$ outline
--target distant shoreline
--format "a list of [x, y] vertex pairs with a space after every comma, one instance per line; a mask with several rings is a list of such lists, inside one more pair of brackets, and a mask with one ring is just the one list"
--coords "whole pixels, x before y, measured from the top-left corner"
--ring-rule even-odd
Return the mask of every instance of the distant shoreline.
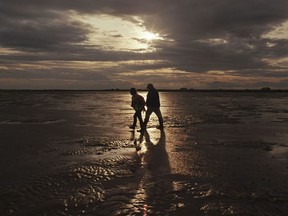
[[[159, 92], [288, 92], [288, 89], [158, 89]], [[81, 89], [77, 90], [71, 89], [0, 89], [0, 91], [5, 92], [14, 91], [12, 92], [22, 91], [20, 92], [27, 91], [33, 91], [37, 92], [44, 91], [59, 91], [57, 92], [65, 91], [69, 91], [74, 92], [78, 91], [85, 92], [91, 91], [100, 92], [125, 92], [130, 90], [128, 89], [98, 89], [100, 90], [95, 89], [85, 90]], [[148, 91], [145, 89], [138, 89], [138, 91]]]

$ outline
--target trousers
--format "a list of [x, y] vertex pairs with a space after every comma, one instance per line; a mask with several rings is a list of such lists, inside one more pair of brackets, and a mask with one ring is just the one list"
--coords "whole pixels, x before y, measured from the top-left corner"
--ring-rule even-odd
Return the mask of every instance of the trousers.
[[160, 110], [160, 107], [148, 107], [146, 113], [144, 122], [145, 128], [146, 126], [149, 121], [151, 114], [154, 112], [158, 118], [159, 123], [160, 127], [163, 127], [163, 119], [162, 114]]
[[140, 110], [136, 110], [133, 116], [133, 124], [131, 124], [135, 127], [137, 123], [137, 119], [139, 120], [141, 129], [145, 128], [144, 127], [144, 123], [142, 117], [142, 111]]

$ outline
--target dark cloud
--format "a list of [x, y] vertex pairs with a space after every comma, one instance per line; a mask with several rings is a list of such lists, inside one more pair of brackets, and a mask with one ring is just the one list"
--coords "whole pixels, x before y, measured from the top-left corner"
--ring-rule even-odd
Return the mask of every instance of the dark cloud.
[[63, 44], [76, 43], [82, 42], [86, 40], [89, 30], [87, 27], [80, 23], [63, 20], [63, 16], [54, 14], [53, 12], [53, 16], [49, 18], [40, 18], [30, 19], [10, 20], [6, 22], [5, 27], [0, 28], [0, 44], [4, 47], [16, 48], [39, 49], [55, 49], [55, 47]]
[[0, 72], [0, 76], [3, 78], [14, 78], [39, 79], [56, 79], [81, 81], [86, 80], [86, 81], [93, 80], [103, 81], [110, 80], [105, 75], [98, 72], [89, 71], [81, 69], [72, 69], [70, 68], [69, 70], [61, 68], [53, 67], [52, 69], [46, 68], [48, 69], [42, 70], [40, 72], [36, 70], [25, 71], [25, 73], [24, 74], [22, 69], [11, 71], [2, 71]]

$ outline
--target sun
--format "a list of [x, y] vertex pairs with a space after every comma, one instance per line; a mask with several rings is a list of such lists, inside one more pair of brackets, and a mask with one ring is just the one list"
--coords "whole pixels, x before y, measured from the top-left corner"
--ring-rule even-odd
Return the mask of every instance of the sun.
[[141, 33], [143, 34], [141, 35], [143, 39], [148, 40], [146, 41], [158, 40], [156, 39], [161, 39], [160, 35], [158, 33], [154, 33], [146, 31]]

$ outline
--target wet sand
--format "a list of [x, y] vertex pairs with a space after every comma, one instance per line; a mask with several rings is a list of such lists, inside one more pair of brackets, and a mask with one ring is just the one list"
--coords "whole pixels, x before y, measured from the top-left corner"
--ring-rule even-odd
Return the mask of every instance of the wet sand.
[[[213, 216], [220, 215], [271, 215], [284, 216], [288, 215], [288, 147], [287, 143], [288, 133], [288, 96], [281, 94], [273, 95], [229, 94], [161, 93], [163, 115], [165, 122], [165, 130], [156, 130], [157, 120], [153, 115], [146, 133], [141, 134], [128, 128], [133, 112], [129, 107], [130, 97], [124, 93], [101, 95], [94, 92], [58, 93], [45, 93], [2, 93], [0, 104], [1, 114], [0, 119], [1, 135], [0, 164], [1, 170], [0, 209], [1, 215], [209, 215]], [[112, 97], [111, 102], [103, 102], [107, 96]]]

